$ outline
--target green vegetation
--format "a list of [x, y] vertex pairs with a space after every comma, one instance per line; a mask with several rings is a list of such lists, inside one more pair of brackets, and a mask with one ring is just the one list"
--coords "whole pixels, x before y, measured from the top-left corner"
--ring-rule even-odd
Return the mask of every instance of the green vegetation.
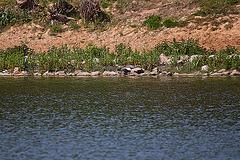
[[0, 30], [2, 30], [9, 26], [12, 26], [16, 24], [21, 25], [21, 24], [30, 22], [32, 19], [28, 16], [28, 12], [26, 11], [24, 11], [20, 13], [12, 9], [7, 9], [5, 10], [4, 8], [0, 8]]
[[[186, 40], [188, 41], [183, 40], [178, 43], [175, 39], [171, 42], [166, 41], [159, 44], [151, 51], [147, 51], [145, 50], [141, 52], [137, 51], [132, 51], [131, 47], [121, 43], [115, 47], [115, 53], [110, 52], [108, 48], [104, 47], [98, 47], [90, 45], [84, 49], [74, 48], [70, 49], [66, 45], [59, 48], [53, 47], [46, 52], [39, 52], [37, 53], [31, 49], [25, 44], [4, 50], [0, 51], [0, 71], [6, 70], [13, 71], [14, 67], [19, 67], [21, 71], [25, 70], [31, 72], [37, 70], [42, 73], [46, 71], [54, 72], [55, 71], [65, 70], [68, 72], [74, 72], [75, 70], [92, 71], [98, 70], [102, 71], [107, 70], [115, 70], [119, 67], [130, 65], [140, 66], [145, 69], [151, 70], [160, 65], [160, 55], [163, 53], [172, 58], [170, 64], [165, 64], [167, 69], [172, 69], [179, 72], [191, 72], [200, 70], [201, 66], [208, 65], [212, 70], [219, 69], [235, 69], [240, 70], [240, 60], [239, 53], [236, 48], [228, 46], [227, 49], [218, 51], [212, 50], [208, 50], [200, 46], [197, 41], [193, 39]], [[187, 56], [196, 55], [201, 55], [192, 61], [186, 60], [179, 62], [180, 56], [189, 55]], [[208, 57], [211, 55], [216, 55], [213, 57]]]
[[162, 26], [161, 21], [161, 20], [160, 16], [149, 15], [151, 16], [147, 17], [147, 18], [143, 23], [143, 25], [147, 26], [148, 30], [155, 30], [161, 27]]
[[235, 12], [234, 8], [231, 6], [234, 4], [236, 4], [240, 2], [239, 0], [199, 0], [195, 2], [197, 3], [201, 6], [201, 10], [194, 14], [196, 15], [205, 16], [210, 15], [215, 16], [221, 14], [225, 15], [229, 13], [234, 13], [234, 12], [238, 14], [238, 12]]

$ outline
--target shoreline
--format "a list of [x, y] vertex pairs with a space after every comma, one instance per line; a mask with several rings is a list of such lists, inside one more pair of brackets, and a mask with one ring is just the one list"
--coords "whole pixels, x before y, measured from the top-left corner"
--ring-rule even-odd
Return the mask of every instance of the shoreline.
[[221, 72], [221, 70], [217, 71], [219, 72], [202, 73], [198, 71], [199, 72], [189, 73], [176, 73], [178, 72], [173, 73], [165, 71], [161, 72], [155, 72], [153, 71], [151, 72], [147, 70], [142, 72], [137, 72], [141, 69], [140, 68], [134, 69], [136, 70], [133, 69], [129, 72], [124, 70], [120, 71], [103, 71], [105, 72], [98, 71], [90, 72], [76, 71], [73, 73], [67, 73], [63, 71], [53, 72], [48, 72], [48, 71], [42, 74], [37, 72], [35, 73], [29, 73], [25, 71], [16, 71], [17, 66], [14, 73], [0, 72], [0, 77], [167, 77], [172, 77], [170, 76], [177, 77], [240, 77], [240, 73], [236, 70], [231, 71], [227, 71]]

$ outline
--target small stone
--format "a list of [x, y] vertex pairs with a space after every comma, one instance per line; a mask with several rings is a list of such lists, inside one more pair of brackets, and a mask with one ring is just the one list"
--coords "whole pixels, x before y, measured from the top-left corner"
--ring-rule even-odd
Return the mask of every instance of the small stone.
[[117, 72], [112, 71], [107, 74], [110, 76], [119, 76], [119, 73]]
[[240, 72], [238, 72], [235, 68], [235, 71], [234, 69], [230, 75], [231, 76], [240, 76]]
[[98, 76], [102, 73], [99, 71], [94, 71], [96, 72], [91, 72], [90, 75], [93, 76]]
[[59, 71], [58, 74], [60, 76], [66, 76], [65, 72], [63, 71]]
[[42, 75], [38, 72], [37, 72], [32, 75], [36, 76], [40, 76]]
[[180, 56], [180, 60], [184, 61], [189, 59], [189, 56], [187, 55], [183, 55], [185, 56]]
[[76, 75], [78, 76], [90, 76], [90, 73], [86, 72], [81, 72]]
[[138, 67], [133, 69], [132, 68], [131, 73], [135, 73], [139, 74], [144, 73], [143, 69]]
[[130, 73], [132, 69], [129, 67], [126, 67], [122, 68], [122, 70], [124, 73], [125, 74], [129, 73], [129, 71]]
[[210, 76], [223, 76], [223, 74], [221, 73], [214, 73], [210, 74]]
[[209, 58], [214, 58], [216, 56], [214, 55], [210, 55]]
[[0, 76], [12, 76], [13, 74], [6, 72], [0, 72]]
[[160, 62], [163, 63], [169, 63], [169, 59], [166, 55], [162, 53], [160, 56]]
[[68, 73], [65, 75], [70, 76], [75, 76], [75, 74], [73, 73]]
[[201, 59], [202, 55], [192, 55], [189, 60], [191, 63], [195, 58], [196, 60], [199, 56]]
[[229, 76], [230, 74], [230, 72], [228, 71], [224, 72], [222, 72], [223, 76]]
[[205, 65], [201, 67], [201, 70], [204, 71], [209, 71], [210, 67], [206, 65]]
[[48, 73], [50, 72], [46, 71], [45, 74], [44, 72], [42, 76], [48, 76]]
[[193, 74], [196, 76], [201, 76], [203, 74], [199, 71], [198, 71]]
[[169, 71], [166, 75], [168, 76], [172, 76], [173, 74], [170, 72]]
[[222, 73], [228, 71], [225, 69], [221, 69], [218, 71], [218, 73]]
[[83, 72], [81, 70], [77, 70], [73, 73], [76, 75], [81, 72]]

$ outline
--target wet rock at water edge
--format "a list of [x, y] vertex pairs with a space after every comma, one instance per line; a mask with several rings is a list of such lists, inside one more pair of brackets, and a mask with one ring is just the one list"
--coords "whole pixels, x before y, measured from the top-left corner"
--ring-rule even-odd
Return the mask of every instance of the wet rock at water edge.
[[79, 76], [90, 76], [90, 73], [88, 72], [80, 72], [76, 75]]
[[63, 71], [58, 71], [57, 74], [59, 76], [66, 76], [65, 72]]
[[228, 71], [224, 72], [222, 72], [223, 76], [229, 76], [230, 74], [230, 72]]
[[119, 73], [118, 72], [110, 71], [104, 71], [102, 74], [102, 76], [119, 76]]
[[123, 70], [124, 74], [129, 74], [127, 73], [131, 72], [132, 69], [129, 67], [124, 67], [123, 69], [122, 67], [122, 72]]
[[78, 73], [82, 72], [82, 70], [76, 70], [74, 73], [75, 77]]
[[161, 75], [172, 76], [173, 74], [171, 72], [163, 71], [163, 72], [158, 75]]
[[36, 76], [42, 76], [41, 73], [37, 72], [32, 75]]
[[4, 72], [0, 72], [0, 76], [13, 76], [13, 74], [8, 72], [2, 71]]
[[199, 71], [195, 72], [194, 71], [194, 76], [202, 76], [202, 73]]
[[223, 76], [223, 73], [211, 73], [210, 76]]
[[240, 76], [240, 72], [238, 72], [235, 68], [235, 71], [234, 69], [230, 75], [231, 76]]
[[132, 68], [131, 73], [135, 73], [139, 74], [144, 73], [144, 70], [141, 68], [138, 67], [133, 69]]
[[100, 76], [101, 74], [101, 72], [99, 71], [94, 71], [96, 72], [91, 72], [90, 75], [93, 76]]
[[75, 73], [68, 73], [65, 75], [70, 76], [75, 76]]

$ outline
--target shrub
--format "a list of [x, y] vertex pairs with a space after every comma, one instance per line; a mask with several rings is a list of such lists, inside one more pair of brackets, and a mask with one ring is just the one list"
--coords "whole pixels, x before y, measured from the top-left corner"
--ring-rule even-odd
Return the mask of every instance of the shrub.
[[177, 22], [171, 20], [171, 19], [167, 19], [163, 21], [163, 25], [168, 28], [174, 27], [177, 26]]
[[149, 15], [151, 16], [147, 17], [147, 18], [143, 23], [143, 25], [148, 26], [146, 27], [150, 30], [155, 30], [161, 27], [162, 26], [161, 21], [161, 20], [160, 16]]
[[16, 11], [12, 9], [7, 9], [5, 10], [4, 8], [0, 8], [0, 30], [4, 29], [9, 26], [12, 26], [18, 23], [22, 24], [25, 23], [29, 22], [31, 21], [31, 17], [30, 19], [28, 13], [29, 12], [23, 11], [21, 14]]

